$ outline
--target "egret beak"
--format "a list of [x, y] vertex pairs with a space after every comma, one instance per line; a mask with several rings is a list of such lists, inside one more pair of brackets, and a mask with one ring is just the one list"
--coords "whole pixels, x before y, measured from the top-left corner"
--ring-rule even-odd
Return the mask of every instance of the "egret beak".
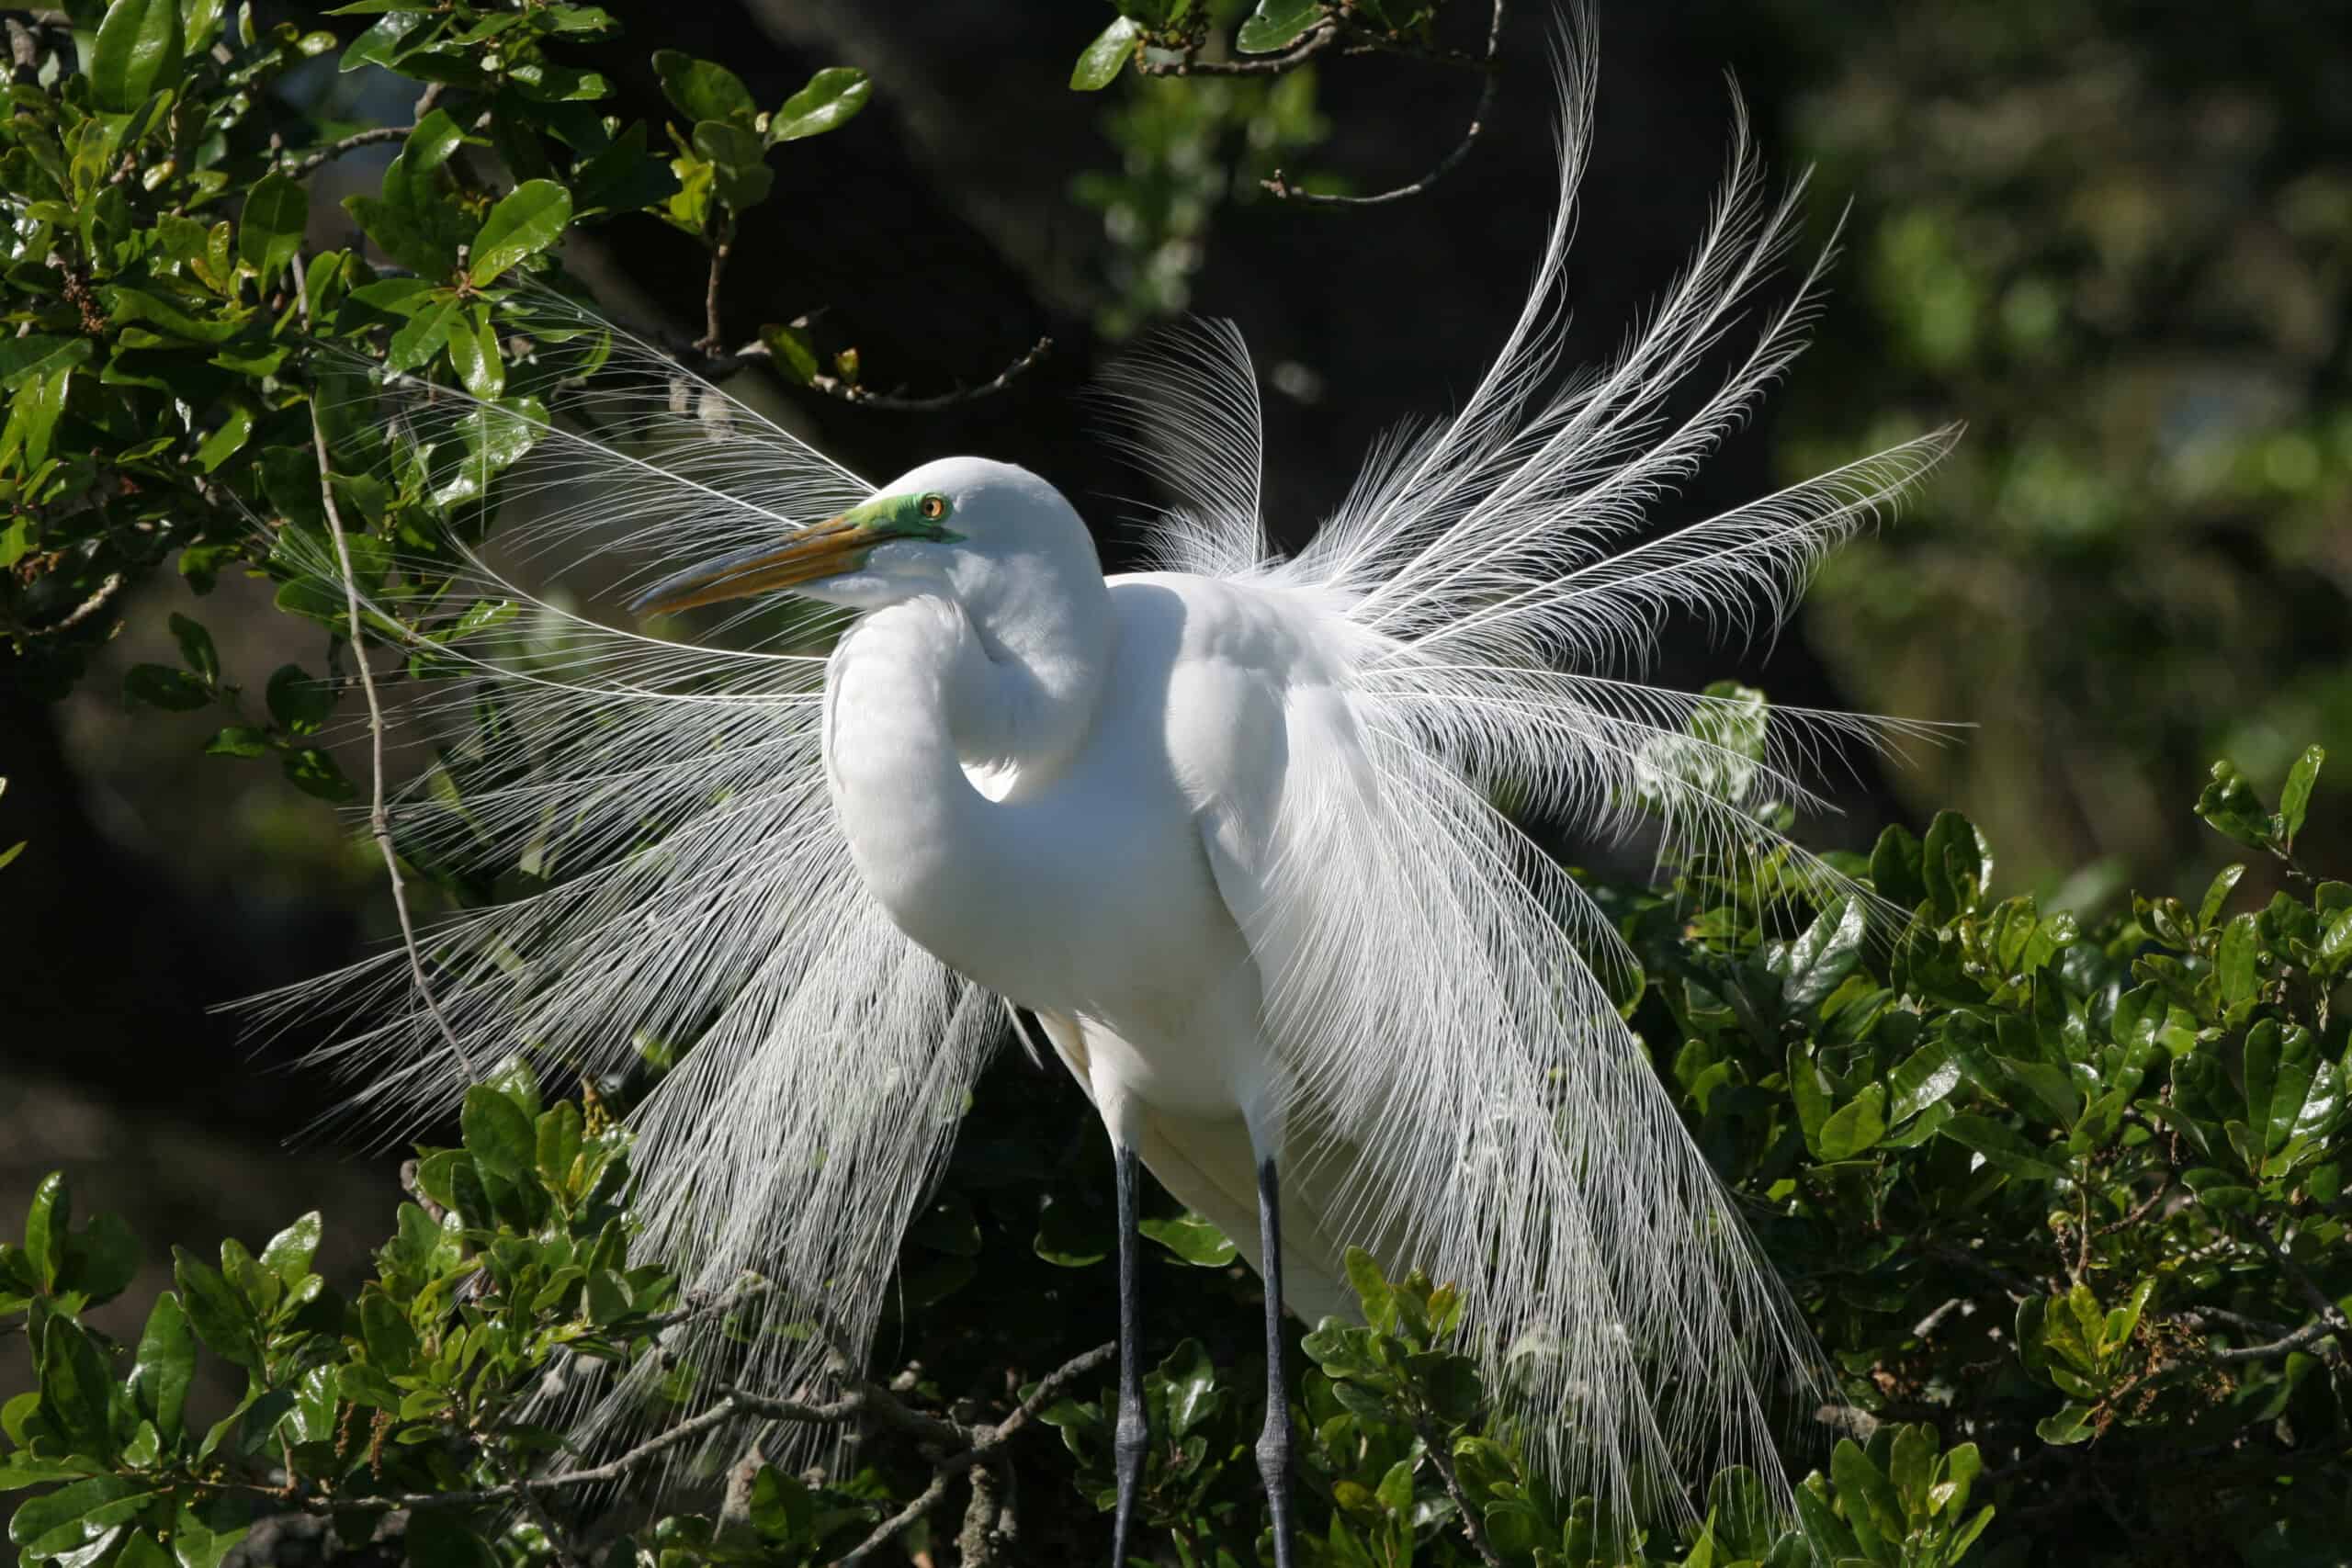
[[863, 520], [845, 515], [803, 528], [788, 536], [781, 546], [762, 545], [692, 568], [657, 582], [631, 603], [630, 609], [644, 614], [662, 614], [778, 590], [831, 576], [859, 565], [863, 551], [880, 542]]

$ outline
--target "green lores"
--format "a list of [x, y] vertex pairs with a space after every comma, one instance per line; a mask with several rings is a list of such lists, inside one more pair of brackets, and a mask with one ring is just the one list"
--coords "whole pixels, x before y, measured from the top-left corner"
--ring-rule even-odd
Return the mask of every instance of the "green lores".
[[854, 526], [867, 544], [907, 538], [952, 543], [964, 541], [966, 536], [943, 526], [954, 511], [948, 497], [934, 491], [900, 495], [877, 496], [843, 513], [839, 521]]
[[875, 497], [835, 518], [792, 533], [781, 544], [762, 545], [695, 568], [656, 584], [632, 606], [643, 612], [664, 613], [786, 589], [860, 569], [869, 549], [894, 541], [960, 542], [965, 536], [944, 526], [954, 508], [947, 497], [935, 491]]

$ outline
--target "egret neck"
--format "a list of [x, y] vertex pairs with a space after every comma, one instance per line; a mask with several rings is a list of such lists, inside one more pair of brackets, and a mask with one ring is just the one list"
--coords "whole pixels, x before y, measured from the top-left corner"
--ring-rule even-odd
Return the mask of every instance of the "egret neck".
[[1108, 590], [1081, 522], [1056, 497], [1069, 528], [1046, 531], [1033, 550], [990, 562], [990, 570], [948, 592], [924, 593], [865, 613], [839, 644], [827, 670], [825, 755], [831, 795], [860, 873], [899, 926], [970, 976], [1018, 996], [1019, 953], [959, 952], [1004, 929], [1001, 904], [1007, 888], [1033, 883], [1044, 870], [1025, 837], [1014, 831], [1002, 804], [1049, 785], [1086, 741], [1114, 652], [1115, 626]]

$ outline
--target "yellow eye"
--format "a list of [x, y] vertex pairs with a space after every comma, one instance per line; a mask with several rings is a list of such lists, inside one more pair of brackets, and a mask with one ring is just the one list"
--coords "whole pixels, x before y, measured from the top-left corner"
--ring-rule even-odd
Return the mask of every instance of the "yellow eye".
[[934, 522], [944, 518], [948, 511], [948, 504], [943, 496], [934, 494], [923, 497], [919, 504], [920, 513], [924, 519]]

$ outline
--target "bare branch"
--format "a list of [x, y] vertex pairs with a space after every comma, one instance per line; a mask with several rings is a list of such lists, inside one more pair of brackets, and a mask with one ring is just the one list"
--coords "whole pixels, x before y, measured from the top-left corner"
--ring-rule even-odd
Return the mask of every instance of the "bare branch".
[[[431, 987], [407, 902], [404, 880], [390, 831], [385, 789], [383, 713], [363, 637], [363, 619], [348, 546], [332, 481], [331, 456], [314, 390], [309, 403], [322, 501], [345, 590], [348, 636], [368, 708], [371, 759], [370, 830], [384, 861], [401, 934], [413, 982], [430, 1017], [471, 1082], [482, 1076], [447, 1021]], [[298, 253], [294, 260], [294, 281], [306, 331], [310, 328], [310, 297], [303, 261]]]
[[2318, 1324], [2331, 1333], [2343, 1351], [2352, 1354], [2352, 1321], [2294, 1259], [2277, 1243], [2272, 1240], [2265, 1224], [2258, 1221], [2248, 1228], [2256, 1243], [2289, 1279], [2317, 1314]]
[[[936, 412], [1000, 393], [1052, 353], [1053, 339], [1046, 335], [990, 379], [978, 385], [932, 396], [913, 397], [876, 392], [837, 377], [822, 374], [792, 382], [856, 406], [900, 412]], [[727, 355], [714, 357], [709, 374], [718, 378], [741, 362], [774, 359], [767, 344], [754, 341]]]
[[1415, 1425], [1425, 1451], [1456, 1508], [1461, 1530], [1487, 1568], [1504, 1568], [1504, 1562], [1487, 1539], [1478, 1514], [1464, 1492], [1458, 1475], [1445, 1450], [1442, 1438], [1426, 1418], [1417, 1419]]
[[1243, 60], [1199, 60], [1188, 49], [1172, 60], [1158, 62], [1138, 58], [1136, 69], [1143, 75], [1158, 77], [1217, 76], [1275, 76], [1296, 69], [1330, 46], [1340, 35], [1335, 20], [1328, 19], [1316, 25], [1291, 49], [1280, 54]]
[[[2242, 1363], [2281, 1359], [2291, 1353], [2308, 1348], [2335, 1333], [2335, 1326], [2324, 1320], [2318, 1320], [2271, 1342], [2208, 1351], [2213, 1361], [2225, 1364]], [[2332, 1344], [2321, 1347], [2320, 1353], [2331, 1359], [2341, 1357], [2342, 1351], [2338, 1346]]]
[[720, 314], [720, 291], [723, 274], [731, 254], [732, 236], [719, 238], [712, 251], [705, 295], [706, 332], [694, 346], [704, 355], [718, 355], [723, 339]]
[[334, 160], [368, 146], [402, 141], [413, 131], [414, 126], [377, 127], [360, 131], [315, 151], [304, 157], [283, 164], [279, 172], [290, 177], [301, 177]]
[[1498, 55], [1507, 8], [1507, 0], [1495, 0], [1483, 66], [1485, 76], [1467, 130], [1458, 143], [1428, 173], [1410, 184], [1369, 196], [1358, 197], [1316, 194], [1289, 184], [1279, 167], [1261, 185], [1273, 197], [1311, 206], [1332, 207], [1363, 207], [1383, 205], [1424, 194], [1465, 159], [1491, 118], [1500, 80]]

